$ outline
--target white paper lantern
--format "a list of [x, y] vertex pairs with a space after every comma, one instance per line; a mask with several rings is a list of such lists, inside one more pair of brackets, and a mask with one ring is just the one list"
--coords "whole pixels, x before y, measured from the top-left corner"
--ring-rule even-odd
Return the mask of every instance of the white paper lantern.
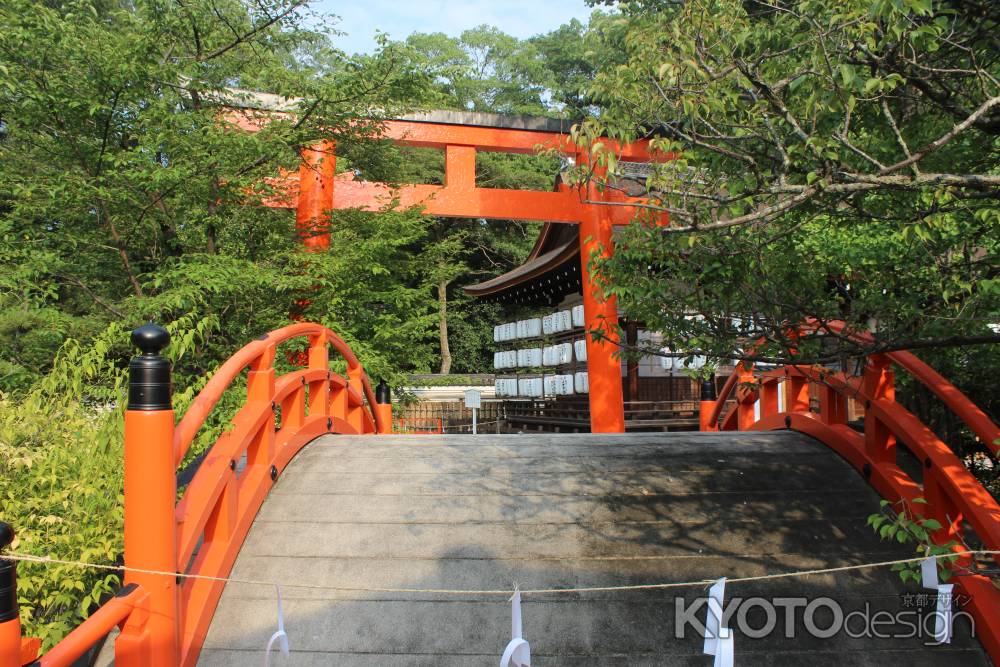
[[572, 308], [572, 323], [573, 327], [585, 327], [585, 313], [583, 305], [577, 305]]
[[557, 346], [558, 351], [557, 364], [568, 364], [572, 362], [573, 346], [569, 343], [564, 343]]
[[518, 379], [518, 393], [520, 396], [531, 397], [538, 397], [542, 396], [543, 388], [543, 382], [541, 378]]
[[575, 340], [573, 344], [575, 356], [576, 360], [582, 362], [586, 362], [587, 358], [587, 353], [586, 342], [583, 338], [579, 340]]
[[533, 318], [526, 321], [527, 337], [538, 337], [542, 335], [542, 322], [541, 318]]
[[588, 373], [584, 371], [575, 373], [574, 378], [574, 386], [576, 393], [589, 393], [589, 384]]

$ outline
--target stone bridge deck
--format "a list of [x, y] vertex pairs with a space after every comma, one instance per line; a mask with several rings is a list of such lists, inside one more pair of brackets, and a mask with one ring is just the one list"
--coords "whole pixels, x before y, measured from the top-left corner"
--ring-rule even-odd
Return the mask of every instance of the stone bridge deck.
[[[603, 586], [747, 576], [909, 557], [912, 549], [879, 541], [866, 526], [866, 517], [878, 509], [878, 497], [848, 465], [823, 446], [797, 433], [711, 434], [324, 437], [309, 445], [287, 468], [266, 501], [242, 549], [232, 577], [336, 587], [489, 589]], [[283, 585], [285, 613], [293, 659], [272, 659], [272, 664], [372, 667], [496, 665], [510, 634], [510, 607], [505, 598], [470, 595], [344, 592]], [[675, 597], [691, 602], [706, 594], [701, 588], [524, 596], [524, 623], [535, 666], [711, 665], [711, 658], [701, 654], [701, 637], [689, 626], [683, 638], [675, 638]], [[808, 637], [798, 608], [793, 639], [784, 637], [785, 614], [780, 608], [775, 631], [754, 640], [735, 629], [736, 665], [990, 665], [966, 621], [958, 620], [952, 645], [929, 647], [922, 638]], [[203, 665], [263, 664], [263, 649], [276, 625], [275, 592], [270, 586], [228, 584], [200, 658]], [[922, 592], [884, 569], [729, 585], [725, 597], [829, 596], [851, 610], [906, 611], [904, 595]], [[768, 620], [757, 606], [746, 617], [755, 629]], [[822, 609], [814, 619], [825, 629], [832, 616]]]

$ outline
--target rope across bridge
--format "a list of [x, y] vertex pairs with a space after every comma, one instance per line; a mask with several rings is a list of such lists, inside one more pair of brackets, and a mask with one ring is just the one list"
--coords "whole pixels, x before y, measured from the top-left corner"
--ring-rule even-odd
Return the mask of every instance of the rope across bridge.
[[[288, 581], [275, 581], [201, 575], [149, 570], [68, 560], [11, 552], [0, 556], [2, 560], [43, 564], [64, 565], [82, 568], [188, 579], [199, 579], [217, 582], [341, 592], [415, 594], [434, 594], [460, 596], [503, 596], [508, 598], [518, 589], [522, 595], [537, 595], [652, 590], [699, 587], [712, 585], [717, 579], [705, 579], [693, 581], [592, 587], [567, 587], [540, 589], [522, 588], [515, 584], [509, 589], [464, 589], [330, 586]], [[813, 576], [920, 563], [932, 559], [936, 561], [945, 558], [976, 556], [1000, 556], [1000, 550], [961, 550], [948, 554], [933, 554], [917, 557], [874, 562], [844, 566], [777, 573], [755, 576], [727, 578], [728, 584]]]

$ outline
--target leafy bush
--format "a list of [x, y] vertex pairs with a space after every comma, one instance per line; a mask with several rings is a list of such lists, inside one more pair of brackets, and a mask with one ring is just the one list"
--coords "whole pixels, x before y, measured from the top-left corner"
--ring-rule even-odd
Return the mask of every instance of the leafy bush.
[[[901, 544], [914, 543], [916, 553], [922, 557], [937, 557], [936, 563], [941, 581], [948, 581], [952, 574], [949, 566], [958, 559], [953, 550], [958, 545], [954, 540], [943, 544], [935, 544], [931, 538], [931, 533], [941, 529], [941, 523], [931, 518], [923, 518], [914, 513], [907, 503], [902, 500], [895, 504], [883, 499], [880, 503], [881, 511], [869, 516], [867, 523], [884, 540], [895, 540]], [[891, 569], [897, 572], [904, 583], [909, 580], [921, 582], [921, 567], [919, 562], [895, 563]], [[917, 497], [912, 500], [917, 504], [927, 504], [925, 498]]]
[[[72, 341], [65, 344], [50, 373], [36, 389], [18, 399], [0, 394], [0, 516], [15, 527], [17, 536], [12, 548], [19, 552], [94, 563], [113, 564], [122, 550], [122, 416], [125, 384], [123, 370], [108, 360], [113, 343], [128, 339], [120, 325], [113, 325], [87, 350]], [[19, 567], [19, 602], [26, 635], [40, 637], [45, 647], [51, 646], [81, 621], [93, 603], [117, 587], [117, 574], [68, 566], [21, 563]]]
[[[123, 551], [123, 414], [126, 403], [126, 360], [130, 354], [128, 331], [120, 324], [113, 324], [85, 347], [72, 339], [64, 344], [50, 371], [32, 391], [17, 397], [0, 394], [0, 518], [14, 525], [17, 536], [12, 547], [16, 552], [89, 563], [114, 565]], [[41, 638], [45, 649], [53, 645], [88, 615], [96, 603], [119, 586], [118, 574], [66, 565], [20, 563], [18, 592], [25, 635]], [[175, 362], [198, 345], [211, 327], [211, 320], [185, 316], [168, 325], [173, 340], [167, 354]], [[195, 450], [204, 449], [232, 412], [221, 410], [196, 443]], [[202, 378], [176, 393], [175, 404], [180, 414], [206, 379]]]

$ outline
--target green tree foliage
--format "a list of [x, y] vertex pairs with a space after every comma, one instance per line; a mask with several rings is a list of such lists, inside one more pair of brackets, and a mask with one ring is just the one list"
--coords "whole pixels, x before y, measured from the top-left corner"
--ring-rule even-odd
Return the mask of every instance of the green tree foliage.
[[602, 26], [610, 17], [600, 12], [593, 12], [589, 26], [575, 19], [551, 32], [533, 37], [528, 40], [545, 73], [544, 83], [550, 104], [556, 105], [572, 118], [582, 117], [586, 112], [594, 110], [594, 103], [589, 94], [589, 90], [598, 69], [598, 62], [607, 62], [614, 54], [599, 48]]
[[[18, 530], [18, 551], [109, 564], [121, 553], [121, 423], [123, 370], [130, 355], [127, 330], [150, 318], [168, 325], [175, 337], [168, 351], [174, 361], [175, 405], [179, 414], [223, 360], [261, 333], [288, 324], [294, 312], [338, 329], [371, 371], [391, 379], [409, 371], [428, 371], [435, 350], [433, 314], [412, 248], [424, 238], [426, 223], [417, 212], [339, 214], [330, 254], [304, 253], [291, 212], [261, 207], [265, 178], [297, 166], [299, 148], [331, 134], [363, 167], [365, 152], [355, 148], [379, 129], [375, 112], [391, 114], [401, 100], [418, 100], [425, 81], [391, 46], [364, 58], [347, 58], [332, 47], [327, 36], [304, 29], [302, 2], [92, 2], [42, 3], [13, 0], [0, 5], [0, 262], [0, 509]], [[114, 586], [114, 576], [62, 567], [23, 566], [19, 593], [27, 632], [52, 645]], [[233, 87], [293, 95], [291, 116], [271, 116], [256, 134], [232, 128], [225, 107], [260, 105]], [[238, 383], [218, 405], [193, 451], [206, 447], [231, 418], [244, 388]]]
[[[551, 33], [522, 41], [486, 25], [467, 30], [455, 39], [441, 33], [416, 33], [397, 46], [410, 60], [413, 67], [427, 73], [432, 84], [424, 102], [432, 107], [494, 113], [520, 113], [563, 116], [570, 110], [565, 101], [578, 92], [586, 72], [581, 51], [583, 26], [576, 21]], [[438, 314], [440, 373], [489, 371], [487, 354], [496, 313], [465, 297], [461, 287], [505, 272], [524, 260], [540, 228], [537, 223], [458, 219], [437, 219], [430, 227], [422, 259], [428, 288], [435, 294]], [[548, 155], [540, 156], [481, 153], [477, 156], [477, 182], [480, 187], [551, 190], [560, 167], [558, 159]], [[376, 170], [362, 170], [365, 178], [403, 183], [444, 184], [444, 158], [441, 151], [388, 147]], [[451, 330], [460, 330], [461, 343], [452, 351]]]
[[[22, 389], [47, 370], [56, 350], [67, 337], [87, 338], [112, 321], [164, 320], [195, 309], [220, 318], [211, 351], [205, 353], [207, 367], [262, 331], [283, 323], [311, 279], [300, 273], [318, 260], [302, 256], [291, 212], [260, 207], [264, 179], [298, 163], [298, 148], [331, 132], [346, 151], [378, 129], [371, 110], [391, 111], [400, 99], [416, 100], [424, 82], [390, 46], [369, 57], [350, 59], [333, 49], [326, 35], [303, 29], [305, 15], [301, 1], [186, 3], [147, 1], [123, 4], [83, 0], [55, 5], [13, 0], [0, 8], [0, 114], [3, 120], [0, 161], [0, 389]], [[408, 324], [398, 330], [419, 347], [427, 332], [415, 331], [425, 312], [406, 298], [387, 298], [386, 290], [408, 294], [406, 257], [381, 251], [386, 243], [408, 243], [413, 231], [345, 216], [345, 232], [368, 225], [385, 225], [381, 236], [354, 235], [355, 242], [372, 246], [350, 248], [358, 266], [326, 264], [315, 270], [379, 272], [401, 277], [374, 294]], [[296, 96], [293, 116], [269, 116], [260, 132], [235, 131], [222, 104], [259, 105], [258, 101], [232, 90], [233, 86]], [[391, 360], [401, 370], [421, 370], [421, 355], [404, 354]], [[375, 324], [353, 319], [344, 334], [363, 340]], [[367, 312], [363, 293], [351, 292], [362, 301], [354, 313]], [[334, 279], [346, 284], [347, 273]]]
[[545, 110], [542, 67], [530, 45], [491, 26], [484, 25], [463, 32], [457, 39], [441, 33], [415, 33], [405, 40], [404, 44], [411, 58], [422, 65], [432, 78], [432, 84], [438, 95], [434, 101], [441, 108], [454, 108], [472, 111], [498, 113], [536, 113]]
[[[942, 528], [941, 523], [934, 518], [922, 518], [906, 500], [900, 500], [896, 504], [882, 499], [880, 503], [880, 512], [868, 516], [867, 524], [884, 540], [894, 540], [900, 544], [913, 542], [919, 558], [934, 557], [940, 580], [947, 582], [953, 574], [951, 568], [958, 559], [954, 552], [969, 549], [953, 540], [942, 544], [933, 542], [931, 535]], [[921, 561], [906, 563], [896, 563], [891, 566], [892, 571], [898, 572], [902, 581], [922, 582]], [[913, 498], [913, 503], [926, 505], [927, 501], [921, 497]]]
[[[671, 226], [632, 225], [620, 238], [618, 255], [601, 265], [607, 288], [628, 314], [665, 333], [669, 346], [685, 355], [699, 350], [727, 360], [751, 338], [767, 341], [752, 357], [774, 361], [790, 360], [832, 362], [861, 351], [852, 341], [831, 332], [809, 343], [788, 339], [790, 323], [844, 319], [856, 330], [873, 330], [877, 341], [867, 350], [932, 349], [997, 341], [1000, 312], [997, 254], [1000, 232], [997, 155], [1000, 120], [1000, 57], [995, 38], [998, 20], [994, 3], [933, 1], [869, 2], [698, 0], [679, 2], [650, 0], [620, 3], [621, 16], [601, 24], [603, 48], [623, 58], [599, 69], [590, 95], [606, 108], [580, 128], [580, 139], [595, 141], [601, 134], [627, 140], [652, 134], [656, 146], [674, 155], [646, 181], [655, 205], [670, 216]], [[595, 145], [614, 175], [615, 155]], [[986, 399], [983, 387], [972, 398]]]

